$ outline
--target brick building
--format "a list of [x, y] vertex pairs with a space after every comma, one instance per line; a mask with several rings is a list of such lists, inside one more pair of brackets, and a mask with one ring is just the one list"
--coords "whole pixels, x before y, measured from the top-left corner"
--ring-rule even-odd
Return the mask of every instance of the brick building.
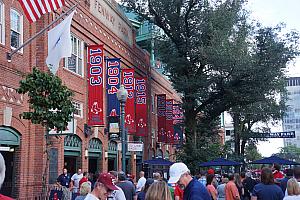
[[[64, 167], [68, 168], [69, 172], [73, 173], [79, 168], [91, 172], [114, 170], [121, 170], [121, 153], [117, 148], [117, 143], [109, 140], [105, 127], [92, 127], [92, 135], [84, 136], [84, 125], [87, 121], [87, 98], [86, 47], [91, 44], [104, 44], [105, 56], [118, 57], [122, 60], [121, 68], [134, 68], [136, 77], [144, 76], [148, 77], [148, 128], [148, 136], [139, 139], [144, 142], [144, 149], [143, 153], [128, 152], [126, 156], [128, 172], [134, 174], [140, 169], [142, 160], [155, 157], [174, 158], [175, 149], [170, 145], [156, 143], [157, 135], [156, 94], [167, 94], [167, 98], [171, 98], [180, 101], [179, 95], [171, 88], [171, 83], [160, 74], [150, 67], [150, 57], [148, 53], [137, 46], [135, 42], [135, 31], [131, 24], [113, 0], [87, 0], [81, 2], [73, 19], [71, 28], [73, 45], [73, 53], [71, 58], [63, 60], [57, 74], [68, 87], [75, 92], [74, 103], [76, 110], [73, 117], [76, 122], [74, 135], [51, 137], [50, 158], [49, 162], [50, 166], [47, 183], [53, 183]], [[18, 1], [0, 0], [0, 142], [0, 151], [5, 158], [7, 167], [6, 178], [1, 192], [18, 199], [34, 199], [39, 197], [42, 190], [42, 179], [47, 160], [45, 154], [45, 140], [43, 127], [31, 123], [27, 120], [20, 119], [19, 114], [29, 110], [28, 100], [27, 96], [20, 95], [15, 91], [19, 86], [19, 81], [36, 66], [42, 70], [48, 70], [45, 64], [47, 53], [47, 33], [43, 34], [19, 52], [14, 55], [11, 62], [7, 62], [6, 53], [21, 44], [47, 25], [62, 12], [78, 1], [72, 0], [66, 0], [67, 5], [60, 11], [55, 14], [46, 14], [34, 23], [30, 24], [24, 14]], [[128, 140], [134, 140], [131, 135]]]

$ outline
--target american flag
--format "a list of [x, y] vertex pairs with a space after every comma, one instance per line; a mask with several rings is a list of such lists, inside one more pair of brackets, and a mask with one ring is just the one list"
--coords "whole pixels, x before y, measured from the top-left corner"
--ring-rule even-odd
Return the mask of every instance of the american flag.
[[65, 0], [19, 0], [20, 3], [27, 18], [30, 22], [34, 22], [38, 19], [44, 14], [58, 9], [65, 5]]

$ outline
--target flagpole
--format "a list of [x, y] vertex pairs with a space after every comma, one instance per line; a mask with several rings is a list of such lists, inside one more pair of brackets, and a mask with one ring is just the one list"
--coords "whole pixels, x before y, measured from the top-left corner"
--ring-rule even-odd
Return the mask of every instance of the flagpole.
[[8, 62], [11, 62], [12, 56], [25, 46], [32, 42], [32, 41], [45, 32], [45, 31], [59, 20], [63, 18], [63, 17], [69, 13], [75, 9], [73, 8], [76, 8], [80, 2], [79, 0], [79, 2], [71, 7], [71, 8], [61, 15], [56, 19], [50, 23], [47, 27], [44, 28], [33, 36], [20, 46], [12, 51], [13, 52], [8, 52], [7, 54], [7, 58]]

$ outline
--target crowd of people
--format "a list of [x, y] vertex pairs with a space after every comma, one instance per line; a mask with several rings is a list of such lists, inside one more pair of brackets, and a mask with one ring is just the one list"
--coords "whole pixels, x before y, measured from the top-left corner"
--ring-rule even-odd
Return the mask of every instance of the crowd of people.
[[153, 177], [145, 178], [143, 170], [139, 174], [139, 178], [136, 184], [131, 177], [122, 172], [111, 171], [107, 173], [102, 173], [97, 176], [90, 176], [85, 171], [83, 174], [80, 168], [73, 176], [69, 176], [66, 168], [57, 180], [57, 184], [65, 188], [63, 198], [67, 200], [71, 199], [80, 200], [141, 200], [295, 200], [300, 199], [300, 167], [295, 167], [292, 169], [287, 169], [281, 172], [279, 164], [274, 164], [272, 168], [267, 167], [263, 168], [259, 171], [248, 171], [240, 173], [216, 174], [213, 169], [202, 171], [197, 176], [192, 176], [187, 166], [183, 163], [175, 163], [170, 167], [168, 180], [164, 179], [159, 172], [153, 173]]
[[[273, 167], [265, 167], [258, 171], [248, 171], [240, 173], [216, 174], [214, 170], [202, 171], [197, 175], [193, 177], [187, 166], [183, 163], [174, 163], [169, 170], [169, 180], [165, 179], [157, 172], [151, 177], [146, 178], [143, 171], [140, 172], [138, 180], [136, 184], [133, 177], [122, 172], [111, 171], [107, 173], [101, 173], [97, 175], [84, 172], [80, 169], [74, 175], [70, 176], [66, 168], [57, 179], [57, 186], [62, 190], [62, 194], [59, 198], [56, 193], [51, 198], [51, 200], [133, 200], [300, 200], [300, 167], [295, 167], [292, 169], [287, 169], [282, 172], [278, 164], [274, 164]], [[2, 156], [0, 153], [0, 189], [5, 177], [5, 164]], [[12, 200], [10, 198], [0, 194], [0, 200]]]

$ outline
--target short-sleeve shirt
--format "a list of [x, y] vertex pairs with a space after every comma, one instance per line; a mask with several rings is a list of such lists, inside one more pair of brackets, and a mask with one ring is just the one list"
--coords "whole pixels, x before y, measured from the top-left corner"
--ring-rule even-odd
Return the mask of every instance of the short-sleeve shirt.
[[214, 186], [210, 184], [211, 185], [207, 185], [207, 189], [210, 195], [212, 196], [212, 194], [216, 194], [214, 195], [217, 196], [217, 191]]
[[174, 191], [174, 195], [175, 197], [178, 196], [179, 198], [179, 200], [183, 200], [183, 191], [177, 184]]
[[141, 177], [138, 181], [136, 189], [139, 193], [145, 185], [146, 181], [146, 178], [145, 177]]
[[94, 195], [90, 193], [86, 195], [88, 196], [85, 197], [85, 200], [99, 200], [99, 198], [98, 198]]
[[121, 188], [123, 191], [125, 195], [126, 199], [127, 200], [133, 200], [135, 195], [135, 188], [133, 184], [129, 181], [125, 180], [127, 181], [124, 181], [117, 183], [117, 186]]
[[280, 179], [284, 178], [284, 175], [279, 171], [275, 171], [273, 175], [274, 179]]
[[222, 184], [218, 186], [217, 189], [218, 194], [218, 198], [221, 198], [225, 199], [225, 188], [226, 184]]
[[226, 184], [225, 189], [225, 196], [226, 198], [224, 199], [229, 200], [235, 200], [237, 196], [238, 197], [240, 198], [238, 190], [234, 182], [232, 181], [230, 181]]
[[196, 179], [193, 179], [186, 187], [184, 190], [184, 195], [183, 199], [186, 200], [211, 200], [211, 198], [205, 186]]
[[252, 197], [253, 196], [257, 197], [258, 200], [282, 200], [284, 197], [284, 195], [281, 189], [278, 185], [274, 184], [267, 185], [262, 183], [260, 183], [254, 186]]
[[126, 200], [126, 199], [125, 195], [123, 191], [120, 187], [116, 186], [118, 189], [119, 190], [114, 190], [107, 199], [112, 200]]
[[66, 174], [62, 174], [57, 178], [57, 182], [62, 186], [66, 186], [65, 187], [69, 188], [69, 186], [71, 179], [70, 175], [68, 174], [64, 175]]
[[73, 192], [78, 193], [79, 191], [79, 182], [83, 176], [83, 174], [78, 175], [76, 172], [71, 178], [72, 181], [74, 181], [74, 187]]
[[88, 182], [88, 178], [84, 176], [83, 176], [79, 182], [79, 189], [84, 182]]

